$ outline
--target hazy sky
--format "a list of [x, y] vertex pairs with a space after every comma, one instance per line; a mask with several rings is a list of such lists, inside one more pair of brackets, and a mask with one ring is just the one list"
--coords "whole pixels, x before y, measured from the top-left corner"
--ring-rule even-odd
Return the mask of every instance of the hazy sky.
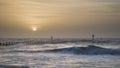
[[[0, 0], [0, 37], [48, 37], [52, 35], [56, 37], [90, 37], [93, 33], [99, 37], [116, 37], [120, 38], [120, 0]], [[36, 31], [31, 30], [33, 29], [36, 29]]]

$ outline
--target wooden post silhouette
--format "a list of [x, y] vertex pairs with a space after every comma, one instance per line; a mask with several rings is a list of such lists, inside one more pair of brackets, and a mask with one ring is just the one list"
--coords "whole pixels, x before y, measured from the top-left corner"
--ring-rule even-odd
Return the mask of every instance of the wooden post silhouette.
[[96, 35], [92, 34], [92, 43], [96, 42], [95, 41], [95, 36]]
[[51, 38], [51, 43], [53, 44], [54, 39], [52, 35]]

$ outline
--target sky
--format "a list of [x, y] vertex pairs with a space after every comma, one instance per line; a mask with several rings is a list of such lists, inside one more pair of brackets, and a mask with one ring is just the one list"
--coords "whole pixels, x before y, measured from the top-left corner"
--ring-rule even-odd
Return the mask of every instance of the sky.
[[55, 37], [68, 38], [87, 38], [91, 37], [91, 34], [95, 34], [98, 37], [116, 38], [120, 38], [120, 0], [0, 0], [0, 37], [34, 37], [41, 38], [53, 36]]

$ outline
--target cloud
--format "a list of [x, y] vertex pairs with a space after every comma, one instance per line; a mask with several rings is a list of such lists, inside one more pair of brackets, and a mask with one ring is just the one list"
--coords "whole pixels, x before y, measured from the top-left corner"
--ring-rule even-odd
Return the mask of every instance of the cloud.
[[37, 27], [43, 27], [34, 35], [32, 36], [43, 34], [43, 35], [48, 34], [48, 35], [53, 33], [59, 35], [61, 35], [62, 33], [63, 36], [68, 34], [77, 35], [90, 33], [103, 34], [111, 34], [113, 35], [120, 34], [120, 32], [116, 29], [120, 29], [119, 25], [118, 27], [120, 20], [120, 0], [11, 0], [13, 1], [7, 0], [1, 0], [0, 3], [0, 31], [3, 32], [4, 35], [6, 35], [6, 33], [12, 34], [16, 34], [17, 36], [17, 32], [22, 32], [29, 35], [30, 32], [29, 31], [31, 26], [37, 25]]

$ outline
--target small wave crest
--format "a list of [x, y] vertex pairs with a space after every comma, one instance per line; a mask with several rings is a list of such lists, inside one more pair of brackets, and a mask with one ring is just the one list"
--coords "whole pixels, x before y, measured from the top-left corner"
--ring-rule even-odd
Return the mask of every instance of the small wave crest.
[[85, 47], [73, 47], [61, 48], [46, 50], [34, 50], [36, 51], [30, 50], [18, 50], [8, 51], [11, 52], [17, 52], [30, 53], [42, 53], [40, 52], [49, 53], [67, 53], [71, 54], [69, 53], [73, 54], [77, 54], [88, 55], [120, 55], [120, 49], [116, 49], [106, 48], [98, 46], [93, 45], [89, 45]]
[[120, 49], [113, 49], [105, 48], [93, 45], [89, 45], [86, 47], [77, 47], [63, 48], [59, 49], [47, 50], [43, 51], [46, 52], [51, 52], [60, 53], [58, 52], [63, 53], [69, 53], [78, 54], [91, 55], [103, 55], [107, 54], [112, 55], [120, 55]]

